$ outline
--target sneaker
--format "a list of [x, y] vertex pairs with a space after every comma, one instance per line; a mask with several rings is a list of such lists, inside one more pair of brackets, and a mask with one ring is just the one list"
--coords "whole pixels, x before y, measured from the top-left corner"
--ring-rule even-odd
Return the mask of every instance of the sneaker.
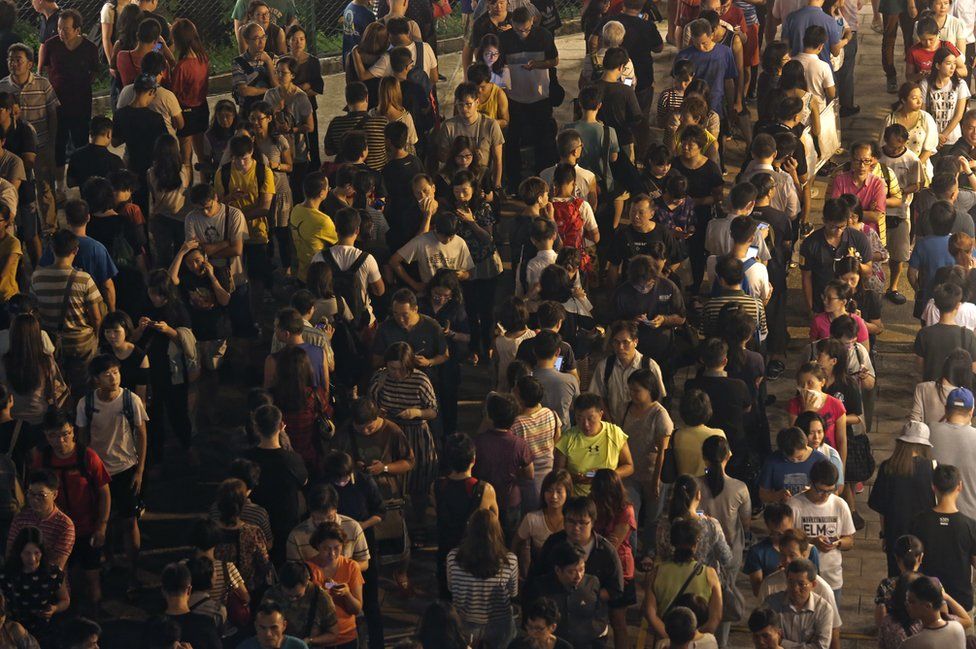
[[886, 90], [888, 94], [897, 94], [898, 90], [898, 82], [896, 77], [888, 77], [886, 83]]
[[854, 524], [855, 530], [860, 531], [865, 527], [866, 523], [862, 516], [855, 510], [852, 514], [852, 519]]
[[766, 373], [767, 379], [774, 380], [780, 377], [784, 373], [786, 368], [784, 363], [779, 360], [771, 360], [767, 366]]
[[842, 107], [840, 110], [840, 117], [844, 118], [856, 115], [860, 112], [861, 108], [857, 105], [846, 107]]
[[897, 290], [890, 290], [885, 293], [885, 298], [891, 302], [896, 305], [902, 305], [907, 302], [907, 298]]

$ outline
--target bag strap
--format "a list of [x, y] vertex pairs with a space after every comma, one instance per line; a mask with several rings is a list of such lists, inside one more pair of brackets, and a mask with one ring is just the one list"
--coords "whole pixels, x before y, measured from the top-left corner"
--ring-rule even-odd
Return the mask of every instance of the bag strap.
[[21, 430], [23, 425], [23, 420], [18, 419], [16, 422], [8, 450], [4, 455], [4, 457], [11, 458], [15, 447], [20, 435]]
[[66, 324], [66, 316], [75, 279], [77, 276], [78, 270], [73, 268], [69, 276], [68, 281], [64, 289], [63, 299], [61, 304], [57, 332], [59, 334], [63, 332]]
[[666, 609], [664, 615], [666, 616], [672, 609], [675, 606], [675, 602], [683, 595], [689, 586], [691, 581], [703, 571], [704, 567], [702, 563], [696, 561], [694, 567]]
[[365, 262], [368, 255], [365, 251], [360, 251], [360, 253], [350, 267], [346, 269], [346, 272], [350, 272], [354, 275], [361, 268]]
[[601, 163], [604, 167], [603, 172], [604, 180], [605, 182], [608, 175], [609, 175], [610, 167], [610, 127], [604, 123], [603, 136], [603, 145], [602, 150]]
[[603, 373], [604, 385], [604, 390], [608, 392], [608, 387], [610, 378], [613, 372], [614, 366], [616, 362], [616, 355], [612, 353], [607, 356]]

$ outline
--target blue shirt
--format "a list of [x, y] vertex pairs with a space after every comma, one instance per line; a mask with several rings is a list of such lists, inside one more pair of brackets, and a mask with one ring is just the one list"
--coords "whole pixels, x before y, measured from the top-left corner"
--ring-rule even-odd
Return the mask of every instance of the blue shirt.
[[[74, 267], [89, 273], [97, 286], [102, 286], [107, 280], [113, 278], [118, 274], [118, 270], [107, 249], [102, 243], [89, 237], [79, 237], [79, 250], [73, 263]], [[41, 267], [51, 266], [54, 262], [53, 250], [49, 245], [42, 255], [39, 263]]]
[[[282, 643], [279, 649], [309, 649], [307, 644], [302, 640], [293, 636], [285, 635]], [[261, 646], [255, 637], [251, 637], [238, 645], [237, 649], [261, 649]]]
[[794, 495], [806, 489], [810, 484], [809, 473], [814, 464], [825, 459], [823, 455], [815, 451], [805, 460], [801, 462], [794, 462], [785, 457], [781, 451], [777, 451], [768, 457], [763, 466], [760, 477], [760, 488], [777, 491], [787, 489]]
[[909, 267], [919, 270], [919, 283], [922, 289], [916, 299], [916, 304], [924, 307], [931, 295], [935, 280], [936, 271], [945, 266], [955, 265], [955, 259], [948, 251], [949, 234], [945, 236], [933, 235], [919, 238], [916, 243], [909, 260]]
[[375, 14], [367, 7], [362, 6], [354, 2], [350, 2], [345, 8], [343, 12], [343, 25], [342, 56], [344, 62], [352, 48], [359, 44], [364, 31], [369, 24], [377, 20]]
[[[764, 577], [779, 569], [781, 562], [781, 555], [774, 547], [771, 541], [768, 537], [755, 544], [748, 550], [742, 570], [747, 575], [761, 570]], [[819, 550], [811, 543], [810, 548], [809, 560], [819, 569]]]
[[835, 19], [823, 11], [820, 7], [807, 6], [790, 13], [783, 22], [783, 36], [789, 41], [792, 55], [795, 55], [803, 51], [803, 39], [806, 29], [811, 26], [818, 25], [824, 27], [827, 33], [827, 40], [818, 57], [829, 65], [831, 48], [839, 42], [841, 35], [841, 31]]
[[724, 114], [722, 108], [725, 96], [725, 80], [738, 79], [738, 72], [732, 50], [723, 44], [716, 44], [710, 52], [703, 52], [692, 46], [681, 50], [675, 60], [688, 60], [694, 65], [694, 76], [706, 82], [711, 91], [710, 108], [720, 114]]

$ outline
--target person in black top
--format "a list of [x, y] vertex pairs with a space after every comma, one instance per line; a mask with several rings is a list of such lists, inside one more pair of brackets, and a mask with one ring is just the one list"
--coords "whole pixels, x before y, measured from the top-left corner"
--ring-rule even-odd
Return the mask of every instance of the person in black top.
[[553, 599], [546, 597], [540, 597], [528, 603], [524, 610], [524, 635], [517, 638], [509, 645], [509, 649], [534, 649], [538, 647], [551, 647], [551, 649], [573, 649], [573, 645], [566, 640], [555, 635], [563, 618], [558, 605]]
[[33, 0], [31, 4], [35, 11], [39, 14], [38, 25], [38, 43], [43, 44], [49, 39], [57, 35], [57, 27], [61, 10], [57, 3], [52, 0]]
[[785, 368], [784, 364], [788, 339], [786, 317], [787, 291], [787, 274], [795, 240], [794, 229], [790, 216], [770, 205], [775, 189], [775, 182], [769, 173], [757, 173], [748, 180], [757, 188], [756, 204], [752, 216], [756, 220], [769, 224], [767, 244], [771, 254], [767, 267], [770, 282], [773, 288], [772, 297], [766, 305], [766, 311], [768, 331], [767, 350], [771, 358], [769, 368], [771, 379], [773, 374], [779, 376]]
[[511, 24], [507, 0], [488, 0], [487, 12], [473, 21], [470, 37], [463, 47], [462, 52], [462, 65], [465, 70], [471, 65], [474, 51], [479, 47], [485, 35], [490, 33], [497, 35], [512, 28]]
[[114, 112], [114, 123], [112, 137], [112, 145], [116, 147], [124, 144], [126, 148], [126, 156], [129, 169], [139, 176], [142, 186], [146, 186], [146, 174], [152, 163], [152, 155], [156, 140], [167, 131], [162, 115], [154, 111], [150, 106], [155, 96], [158, 85], [155, 78], [147, 75], [139, 75], [133, 84], [134, 98], [131, 104]]
[[635, 90], [639, 104], [644, 109], [646, 118], [650, 116], [650, 109], [654, 90], [653, 53], [660, 53], [663, 49], [663, 41], [652, 19], [644, 14], [645, 0], [624, 0], [620, 13], [606, 18], [602, 24], [614, 20], [622, 24], [626, 30], [622, 46], [626, 51], [633, 65], [636, 78]]
[[827, 199], [824, 204], [823, 213], [823, 226], [813, 232], [803, 240], [800, 249], [800, 265], [803, 289], [807, 307], [812, 315], [823, 310], [822, 295], [827, 283], [834, 277], [834, 263], [845, 257], [852, 256], [858, 258], [861, 274], [870, 274], [872, 263], [872, 250], [867, 238], [862, 232], [848, 226], [850, 208], [842, 199]]
[[[799, 117], [803, 109], [803, 100], [797, 97], [782, 95], [776, 104], [774, 119], [758, 122], [755, 127], [755, 134], [765, 133], [773, 136], [776, 140], [778, 161], [790, 156], [795, 163], [797, 174], [802, 183], [808, 172], [805, 149], [802, 143], [798, 138], [803, 133], [804, 126]], [[797, 138], [792, 148], [788, 147], [785, 141], [778, 136], [785, 133], [790, 134]]]
[[90, 143], [74, 151], [70, 157], [67, 170], [67, 183], [69, 187], [81, 186], [92, 176], [106, 177], [112, 172], [124, 167], [123, 160], [117, 155], [111, 152], [108, 147], [111, 143], [113, 131], [113, 123], [111, 119], [103, 116], [94, 116], [91, 121], [89, 132], [90, 138]]
[[[635, 256], [631, 261], [627, 273], [627, 281], [619, 286], [613, 295], [614, 319], [636, 320], [639, 329], [638, 338], [638, 351], [652, 358], [665, 368], [671, 368], [671, 360], [674, 349], [672, 344], [674, 328], [683, 325], [686, 320], [686, 312], [681, 290], [661, 273], [664, 259], [656, 260], [647, 254]], [[655, 252], [660, 255], [661, 244], [657, 242]]]
[[252, 422], [259, 436], [259, 445], [244, 452], [244, 457], [256, 463], [260, 468], [260, 482], [252, 493], [252, 501], [267, 509], [273, 533], [272, 559], [278, 564], [284, 560], [288, 535], [300, 521], [301, 489], [308, 483], [308, 472], [303, 459], [298, 453], [281, 448], [279, 437], [284, 428], [281, 411], [273, 405], [263, 405], [254, 412]]
[[392, 122], [386, 126], [385, 133], [389, 151], [389, 160], [382, 170], [382, 177], [387, 190], [388, 198], [386, 213], [399, 217], [412, 201], [412, 182], [414, 177], [425, 172], [425, 167], [418, 156], [407, 152], [408, 126], [402, 122]]
[[[566, 311], [562, 304], [548, 300], [540, 303], [534, 315], [534, 326], [539, 331], [550, 331], [558, 334], [566, 319]], [[578, 377], [576, 358], [573, 349], [568, 342], [560, 340], [557, 357], [562, 359], [559, 371], [573, 374]], [[535, 337], [522, 341], [516, 353], [516, 358], [525, 362], [534, 367], [537, 361], [535, 352], [536, 340]]]
[[686, 395], [692, 390], [700, 390], [708, 395], [713, 406], [712, 416], [705, 425], [724, 431], [734, 453], [744, 453], [747, 441], [743, 422], [744, 414], [751, 410], [752, 402], [750, 391], [742, 380], [728, 377], [725, 368], [728, 362], [728, 346], [724, 341], [713, 338], [705, 341], [699, 348], [702, 365], [702, 369], [697, 377], [690, 379], [685, 383], [684, 391]]
[[616, 230], [609, 248], [608, 259], [610, 263], [607, 282], [611, 286], [616, 286], [620, 275], [626, 274], [629, 260], [637, 255], [648, 254], [655, 243], [661, 243], [667, 263], [665, 271], [669, 275], [687, 256], [682, 245], [666, 227], [660, 226], [653, 220], [654, 206], [652, 199], [646, 194], [638, 194], [631, 199], [630, 225]]
[[633, 88], [620, 82], [623, 69], [628, 60], [627, 51], [621, 47], [607, 49], [603, 61], [603, 74], [597, 84], [602, 90], [602, 105], [598, 113], [599, 120], [616, 131], [621, 152], [627, 156], [631, 161], [635, 161], [634, 152], [635, 132], [642, 119], [642, 110]]
[[161, 591], [166, 601], [165, 616], [177, 624], [181, 631], [180, 637], [182, 642], [189, 643], [195, 649], [222, 649], [222, 645], [213, 617], [191, 612], [189, 605], [189, 600], [192, 589], [190, 572], [185, 563], [171, 563], [163, 569], [161, 577]]

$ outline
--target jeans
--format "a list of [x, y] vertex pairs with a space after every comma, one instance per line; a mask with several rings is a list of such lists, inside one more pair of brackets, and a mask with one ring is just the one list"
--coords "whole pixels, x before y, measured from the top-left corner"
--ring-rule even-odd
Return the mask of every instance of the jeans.
[[906, 12], [891, 14], [883, 14], [882, 66], [887, 78], [896, 78], [897, 74], [894, 64], [894, 51], [899, 25], [901, 29], [904, 47], [906, 54], [913, 42], [913, 20]]
[[468, 623], [462, 620], [463, 631], [471, 638], [471, 646], [487, 649], [506, 649], [516, 636], [516, 628], [513, 616], [509, 616], [502, 620], [492, 620], [486, 624], [476, 624]]
[[646, 555], [652, 554], [655, 546], [656, 525], [669, 498], [670, 485], [662, 484], [660, 492], [656, 500], [651, 499], [651, 490], [650, 485], [630, 478], [624, 479], [624, 485], [629, 499], [634, 508], [637, 525], [637, 531], [631, 534], [631, 543], [635, 555], [641, 554]]
[[857, 32], [853, 32], [851, 39], [844, 48], [844, 62], [840, 69], [836, 74], [836, 78], [837, 92], [841, 108], [850, 108], [855, 105], [854, 98], [854, 84], [855, 66], [858, 48], [858, 43]]
[[61, 106], [57, 110], [58, 118], [58, 128], [55, 138], [55, 151], [56, 165], [61, 167], [66, 165], [68, 159], [67, 152], [69, 140], [73, 152], [88, 144], [89, 130], [92, 115], [70, 116], [64, 116]]

